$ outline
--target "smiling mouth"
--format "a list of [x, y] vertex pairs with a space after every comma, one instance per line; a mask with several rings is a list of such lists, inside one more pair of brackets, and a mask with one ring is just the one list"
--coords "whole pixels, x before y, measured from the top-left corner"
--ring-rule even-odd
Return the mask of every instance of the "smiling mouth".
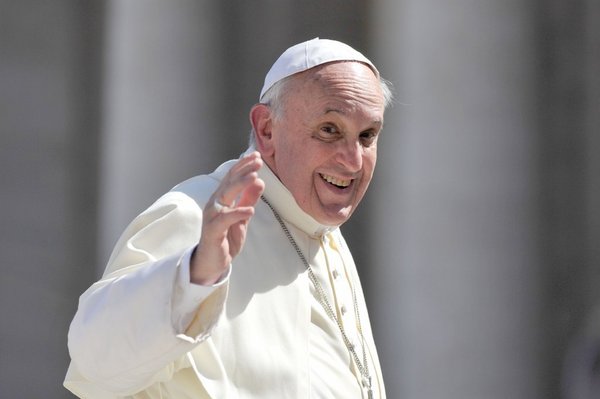
[[346, 180], [338, 179], [332, 176], [319, 173], [320, 177], [327, 182], [339, 188], [345, 188], [349, 186], [351, 184], [352, 180]]

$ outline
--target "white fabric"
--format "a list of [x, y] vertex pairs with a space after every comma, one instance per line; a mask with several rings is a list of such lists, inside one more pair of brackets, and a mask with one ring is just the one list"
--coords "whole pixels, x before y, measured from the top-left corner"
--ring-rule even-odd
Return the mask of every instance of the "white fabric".
[[[305, 268], [267, 206], [260, 201], [252, 220], [244, 249], [234, 260], [229, 274], [215, 287], [201, 287], [185, 282], [190, 252], [199, 238], [203, 207], [221, 178], [232, 165], [230, 160], [210, 175], [193, 178], [174, 188], [133, 221], [117, 244], [103, 278], [81, 296], [79, 308], [69, 332], [69, 348], [72, 360], [65, 382], [66, 387], [82, 398], [307, 398], [351, 398], [366, 397], [337, 328], [327, 317], [314, 296]], [[376, 350], [372, 338], [367, 311], [353, 261], [337, 228], [322, 226], [301, 211], [289, 193], [265, 165], [259, 174], [266, 182], [265, 195], [286, 221], [291, 232], [320, 279], [338, 310], [343, 305], [351, 306], [350, 285], [355, 287], [377, 399], [385, 397]], [[352, 307], [341, 320], [354, 338], [358, 339]], [[331, 239], [338, 248], [335, 252], [324, 251]], [[333, 269], [338, 270], [337, 282], [331, 283]]]
[[265, 81], [258, 100], [262, 99], [263, 95], [277, 82], [289, 76], [329, 62], [340, 61], [356, 61], [366, 63], [378, 77], [379, 72], [370, 60], [356, 50], [342, 42], [326, 39], [315, 38], [295, 45], [287, 49], [275, 62], [265, 77]]
[[[346, 384], [354, 378], [359, 381], [360, 372], [353, 361], [346, 347], [338, 343], [341, 338], [338, 326], [330, 321], [322, 306], [313, 302], [310, 341], [310, 355], [317, 367], [311, 368], [312, 375], [311, 398], [340, 398], [340, 392], [333, 389]], [[341, 253], [345, 251], [345, 244], [341, 238], [333, 234], [328, 234], [321, 239], [319, 255], [323, 257], [317, 264], [326, 267], [313, 267], [316, 277], [325, 291], [331, 306], [336, 310], [336, 315], [341, 322], [349, 339], [352, 343], [361, 362], [363, 361], [363, 355], [361, 342], [357, 327], [358, 323], [355, 313], [352, 292], [352, 282], [359, 282], [352, 259], [344, 259]], [[368, 367], [374, 381], [378, 378], [377, 374], [378, 370], [373, 368], [373, 361], [367, 344]], [[351, 395], [349, 389], [344, 397], [355, 398], [361, 398], [361, 389], [359, 385], [354, 384], [355, 392]], [[352, 364], [352, 368], [344, 367], [331, 367], [332, 364]], [[361, 325], [365, 322], [363, 312], [360, 316]], [[311, 291], [316, 298], [315, 288], [311, 286]], [[349, 267], [345, 266], [350, 263]]]

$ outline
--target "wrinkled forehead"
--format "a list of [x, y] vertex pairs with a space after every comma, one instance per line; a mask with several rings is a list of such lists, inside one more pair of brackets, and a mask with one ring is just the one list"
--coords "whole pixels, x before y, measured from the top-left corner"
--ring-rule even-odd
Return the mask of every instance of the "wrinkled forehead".
[[383, 116], [385, 108], [384, 97], [377, 78], [369, 67], [362, 63], [354, 62], [335, 62], [313, 68], [290, 77], [286, 81], [286, 88], [280, 99], [285, 104], [285, 108], [295, 113], [302, 109], [316, 117], [328, 114], [334, 114], [342, 117], [363, 118], [375, 123], [383, 124]]
[[[290, 82], [294, 82], [290, 92], [303, 92], [302, 88], [309, 90], [312, 88], [318, 88], [317, 91], [325, 95], [329, 95], [351, 101], [370, 103], [374, 105], [381, 105], [383, 102], [383, 96], [382, 89], [377, 76], [370, 66], [360, 62], [350, 61], [336, 61], [330, 63], [324, 64], [290, 77]], [[312, 94], [316, 94], [313, 90]]]
[[[274, 84], [273, 89], [277, 87], [276, 94], [268, 99], [268, 103], [275, 102], [284, 101], [284, 99], [294, 95], [305, 94], [307, 91], [316, 87], [328, 92], [337, 88], [355, 86], [366, 92], [375, 92], [380, 93], [381, 89], [379, 81], [375, 71], [367, 64], [355, 61], [332, 61], [289, 76]], [[266, 98], [271, 89], [269, 89], [261, 101], [267, 101]]]

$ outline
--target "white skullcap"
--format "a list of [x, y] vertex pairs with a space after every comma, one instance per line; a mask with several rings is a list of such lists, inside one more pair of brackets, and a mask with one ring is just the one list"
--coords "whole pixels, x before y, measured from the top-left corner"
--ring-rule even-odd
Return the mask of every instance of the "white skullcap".
[[287, 77], [325, 63], [336, 61], [357, 61], [367, 64], [379, 78], [379, 73], [371, 61], [362, 54], [351, 47], [341, 42], [333, 40], [315, 38], [311, 40], [295, 45], [287, 49], [275, 62], [267, 74], [265, 80], [259, 99], [277, 82]]

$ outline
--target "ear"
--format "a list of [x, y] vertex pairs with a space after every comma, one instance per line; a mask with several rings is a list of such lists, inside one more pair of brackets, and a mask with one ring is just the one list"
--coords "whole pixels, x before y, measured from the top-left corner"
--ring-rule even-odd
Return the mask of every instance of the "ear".
[[272, 125], [271, 110], [266, 104], [255, 104], [250, 111], [250, 119], [254, 132], [257, 149], [263, 157], [270, 157], [273, 153], [273, 148]]

